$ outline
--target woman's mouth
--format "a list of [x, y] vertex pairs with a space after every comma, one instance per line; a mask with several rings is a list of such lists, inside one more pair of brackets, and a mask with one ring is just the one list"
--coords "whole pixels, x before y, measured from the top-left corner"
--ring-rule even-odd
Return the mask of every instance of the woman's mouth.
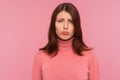
[[66, 31], [63, 31], [62, 34], [64, 35], [68, 35], [70, 33]]

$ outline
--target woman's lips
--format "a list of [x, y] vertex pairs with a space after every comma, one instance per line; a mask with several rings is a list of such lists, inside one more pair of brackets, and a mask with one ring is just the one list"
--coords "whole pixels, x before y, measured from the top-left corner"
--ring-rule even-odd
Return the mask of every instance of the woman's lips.
[[62, 34], [64, 35], [68, 35], [70, 33], [66, 31], [63, 31]]

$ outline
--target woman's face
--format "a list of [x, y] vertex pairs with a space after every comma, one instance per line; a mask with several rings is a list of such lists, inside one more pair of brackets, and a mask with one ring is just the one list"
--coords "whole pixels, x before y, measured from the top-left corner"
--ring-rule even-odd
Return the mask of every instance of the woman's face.
[[72, 19], [72, 17], [69, 13], [65, 11], [61, 11], [60, 14], [59, 12], [56, 18], [55, 25], [56, 33], [59, 38], [63, 40], [67, 40], [71, 38], [74, 34], [74, 27]]

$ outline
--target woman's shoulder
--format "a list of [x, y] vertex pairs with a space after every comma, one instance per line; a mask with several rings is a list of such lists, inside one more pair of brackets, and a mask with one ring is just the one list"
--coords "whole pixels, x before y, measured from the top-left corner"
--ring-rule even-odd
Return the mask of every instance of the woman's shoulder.
[[45, 51], [43, 50], [38, 50], [37, 52], [36, 50], [35, 57], [43, 57], [47, 55]]
[[92, 61], [97, 61], [97, 57], [94, 50], [91, 50], [83, 52], [84, 56], [87, 57], [88, 60], [94, 62]]
[[95, 54], [94, 50], [87, 50], [89, 51], [84, 51], [81, 53], [85, 56], [94, 56]]

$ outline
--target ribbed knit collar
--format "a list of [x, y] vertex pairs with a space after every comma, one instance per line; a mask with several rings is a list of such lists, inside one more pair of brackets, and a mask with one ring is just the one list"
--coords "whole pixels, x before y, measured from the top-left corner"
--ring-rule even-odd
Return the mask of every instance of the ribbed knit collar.
[[72, 44], [73, 38], [71, 38], [71, 39], [66, 41], [58, 39], [58, 47], [60, 52], [67, 52], [72, 51]]

